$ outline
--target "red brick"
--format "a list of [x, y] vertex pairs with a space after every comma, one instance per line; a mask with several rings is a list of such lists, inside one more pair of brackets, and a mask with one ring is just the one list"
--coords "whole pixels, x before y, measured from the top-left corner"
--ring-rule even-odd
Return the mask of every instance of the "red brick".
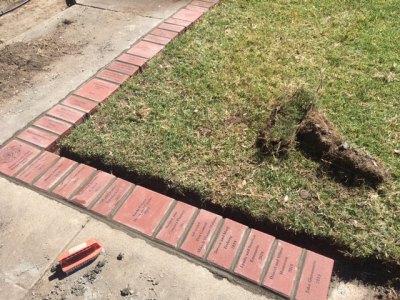
[[215, 4], [219, 3], [219, 0], [202, 0], [200, 1], [211, 3], [215, 5]]
[[143, 40], [159, 44], [164, 45], [168, 44], [171, 40], [171, 38], [168, 38], [154, 35], [150, 34], [149, 34], [144, 37], [143, 36]]
[[59, 136], [42, 130], [34, 127], [29, 127], [19, 134], [18, 137], [19, 138], [25, 141], [29, 142], [47, 150], [52, 149], [55, 145], [59, 138]]
[[118, 178], [113, 183], [106, 191], [91, 209], [101, 215], [106, 216], [110, 215], [112, 212], [125, 197], [128, 192], [133, 185], [126, 181]]
[[[156, 28], [150, 32], [150, 34], [159, 36], [171, 39], [175, 38], [178, 34], [177, 32], [169, 31], [170, 30], [165, 30], [158, 28]], [[171, 26], [173, 25], [167, 24]]]
[[76, 91], [75, 90], [74, 94], [99, 102], [103, 102], [112, 94], [118, 89], [119, 85], [98, 79], [92, 79], [81, 87]]
[[294, 284], [297, 274], [298, 270], [298, 266], [302, 251], [302, 249], [298, 247], [288, 243], [279, 240], [268, 270], [263, 283], [264, 286], [286, 297], [290, 297], [291, 296]]
[[230, 219], [226, 219], [221, 229], [207, 258], [208, 262], [219, 266], [223, 268], [228, 270], [230, 269], [235, 258], [242, 240], [246, 231], [247, 227]]
[[217, 2], [213, 2], [201, 1], [195, 0], [190, 3], [192, 5], [208, 8], [209, 8], [213, 7], [216, 3]]
[[145, 41], [140, 41], [129, 50], [128, 49], [128, 53], [146, 58], [151, 58], [154, 56], [164, 48], [164, 46]]
[[189, 10], [199, 12], [204, 13], [208, 11], [208, 8], [203, 7], [194, 5], [187, 5], [185, 8]]
[[87, 207], [102, 193], [115, 177], [113, 175], [100, 171], [76, 194], [72, 197], [71, 201], [84, 207]]
[[110, 81], [115, 82], [113, 83], [121, 84], [125, 82], [129, 77], [128, 75], [112, 71], [113, 70], [101, 69], [96, 75], [96, 77]]
[[63, 136], [68, 133], [71, 129], [72, 125], [69, 123], [46, 116], [43, 116], [34, 123], [35, 126], [52, 132], [58, 135]]
[[165, 23], [161, 23], [158, 27], [160, 29], [171, 31], [178, 33], [184, 32], [185, 28], [184, 26], [176, 25], [167, 23], [163, 22]]
[[66, 106], [58, 104], [52, 108], [48, 111], [47, 110], [47, 115], [53, 116], [68, 122], [75, 124], [80, 124], [83, 120], [85, 113], [81, 111], [76, 110]]
[[38, 177], [52, 164], [58, 159], [60, 158], [59, 156], [55, 154], [50, 152], [45, 151], [39, 156], [22, 171], [15, 177], [18, 179], [29, 184], [32, 184], [35, 180]]
[[307, 251], [302, 273], [296, 294], [296, 300], [323, 299], [327, 299], [330, 284], [334, 261], [331, 259], [315, 253], [310, 251]]
[[201, 210], [195, 221], [192, 226], [186, 238], [181, 247], [182, 250], [195, 256], [202, 258], [205, 254], [212, 238], [215, 232], [222, 217], [220, 216], [204, 210]]
[[186, 9], [180, 9], [174, 16], [173, 14], [173, 18], [187, 21], [192, 22], [194, 22], [198, 20], [203, 14], [202, 12], [194, 11]]
[[72, 195], [84, 182], [86, 180], [97, 170], [87, 165], [81, 164], [72, 172], [59, 184], [57, 186], [52, 192], [68, 200]]
[[155, 230], [172, 204], [173, 203], [173, 199], [140, 186], [137, 186], [133, 192], [115, 215], [114, 220], [120, 223], [139, 231], [145, 235], [152, 236]]
[[65, 158], [62, 158], [59, 160], [51, 167], [38, 179], [34, 185], [39, 188], [48, 191], [65, 175], [77, 164], [73, 161]]
[[181, 26], [187, 27], [191, 25], [192, 23], [193, 22], [178, 19], [172, 18], [170, 18], [165, 21], [167, 23], [168, 23]]
[[139, 71], [139, 67], [129, 64], [124, 63], [116, 60], [114, 60], [106, 67], [111, 70], [129, 75], [133, 75], [137, 73]]
[[248, 237], [247, 241], [237, 264], [234, 271], [237, 274], [242, 276], [247, 279], [256, 283], [260, 283], [260, 278], [269, 255], [275, 238], [272, 236], [253, 229], [252, 229]]
[[139, 67], [144, 67], [146, 64], [148, 60], [148, 59], [132, 55], [124, 53], [117, 58], [117, 60], [127, 63], [135, 65]]
[[75, 95], [71, 95], [66, 98], [62, 103], [62, 104], [70, 107], [76, 109], [83, 111], [90, 114], [94, 112], [96, 109], [98, 105], [97, 103], [80, 97]]
[[158, 239], [172, 246], [177, 247], [180, 240], [192, 218], [197, 210], [197, 208], [182, 202], [177, 202], [177, 204], [174, 208], [165, 222], [163, 226], [157, 235], [157, 239]]
[[0, 173], [2, 173], [9, 176], [13, 176], [31, 161], [35, 157], [40, 154], [40, 150], [32, 146], [16, 140], [13, 140], [7, 144], [2, 148], [0, 150]]

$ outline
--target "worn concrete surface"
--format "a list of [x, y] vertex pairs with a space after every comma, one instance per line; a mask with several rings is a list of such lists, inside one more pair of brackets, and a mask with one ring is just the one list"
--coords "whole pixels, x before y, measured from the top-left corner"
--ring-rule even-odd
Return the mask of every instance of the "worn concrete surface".
[[[41, 113], [52, 106], [95, 73], [99, 69], [105, 65], [147, 32], [163, 20], [162, 18], [148, 17], [153, 14], [163, 16], [168, 16], [172, 14], [179, 8], [189, 2], [188, 0], [172, 1], [157, 1], [147, 7], [147, 0], [124, 2], [125, 7], [121, 12], [78, 5], [71, 7], [52, 17], [45, 22], [8, 41], [3, 45], [21, 41], [29, 41], [54, 34], [60, 39], [76, 44], [81, 49], [78, 54], [63, 56], [35, 76], [28, 85], [23, 85], [16, 96], [6, 101], [0, 108], [0, 122], [2, 129], [0, 133], [0, 143], [11, 137], [17, 130], [22, 128]], [[67, 26], [61, 24], [65, 18], [73, 22]], [[140, 13], [134, 9], [128, 9], [128, 3], [132, 8], [143, 7]], [[118, 6], [119, 1], [108, 1]]]
[[172, 14], [185, 4], [188, 2], [184, 0], [149, 0], [145, 1], [129, 0], [120, 0], [116, 1], [104, 0], [77, 0], [77, 3], [81, 5], [85, 5], [114, 11], [131, 13], [156, 18], [166, 18]]

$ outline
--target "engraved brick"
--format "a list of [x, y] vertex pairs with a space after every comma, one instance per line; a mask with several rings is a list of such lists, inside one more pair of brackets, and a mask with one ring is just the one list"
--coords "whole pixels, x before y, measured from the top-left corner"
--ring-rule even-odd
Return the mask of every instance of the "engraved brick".
[[38, 128], [33, 127], [29, 127], [23, 131], [19, 134], [18, 133], [18, 138], [31, 143], [40, 147], [46, 150], [48, 150], [53, 149], [57, 142], [59, 138], [59, 136], [42, 130]]
[[148, 60], [148, 59], [124, 53], [125, 54], [121, 54], [117, 59], [118, 60], [127, 63], [135, 65], [139, 67], [144, 67], [146, 64]]
[[130, 189], [133, 185], [127, 181], [117, 178], [101, 197], [91, 209], [97, 213], [105, 216], [109, 216], [112, 212], [125, 197]]
[[35, 179], [41, 175], [46, 169], [58, 159], [60, 158], [59, 156], [55, 154], [50, 152], [44, 151], [43, 153], [36, 158], [21, 172], [16, 176], [16, 178], [26, 183], [31, 184], [35, 181]]
[[150, 59], [154, 56], [164, 48], [164, 46], [145, 41], [141, 41], [136, 44], [130, 49], [129, 48], [128, 53]]
[[182, 26], [173, 24], [165, 23], [166, 22], [162, 23], [157, 27], [160, 29], [172, 31], [178, 33], [180, 33], [184, 31], [185, 30], [185, 26]]
[[173, 202], [173, 199], [140, 186], [137, 186], [133, 192], [115, 215], [114, 220], [120, 223], [139, 231], [145, 235], [152, 236], [157, 227]]
[[[177, 32], [169, 31], [170, 30], [165, 30], [158, 28], [156, 28], [150, 32], [150, 34], [163, 37], [166, 38], [171, 39], [175, 38], [178, 34]], [[168, 24], [166, 24], [172, 26], [174, 25]]]
[[203, 1], [197, 0], [195, 0], [190, 3], [192, 5], [208, 8], [214, 7], [213, 6], [217, 3]]
[[298, 270], [298, 266], [302, 251], [302, 249], [298, 247], [288, 243], [279, 240], [268, 270], [263, 282], [264, 286], [286, 297], [290, 297], [291, 296], [294, 284], [297, 274]]
[[73, 196], [71, 200], [75, 203], [84, 207], [88, 207], [106, 188], [115, 177], [113, 175], [100, 171], [77, 193]]
[[102, 80], [98, 79], [92, 79], [81, 87], [76, 91], [73, 93], [79, 96], [85, 97], [92, 100], [99, 102], [103, 102], [112, 94], [118, 89], [119, 85]]
[[203, 14], [202, 12], [189, 10], [187, 9], [181, 9], [174, 15], [173, 16], [174, 19], [178, 19], [187, 21], [192, 22], [194, 22], [198, 20]]
[[181, 26], [187, 27], [191, 25], [192, 23], [193, 22], [178, 19], [172, 18], [170, 18], [165, 21], [167, 23], [168, 23]]
[[182, 202], [178, 202], [166, 220], [163, 226], [157, 235], [157, 239], [158, 239], [172, 246], [177, 247], [180, 240], [191, 220], [197, 210], [197, 208]]
[[139, 67], [134, 65], [121, 62], [117, 60], [113, 60], [107, 67], [107, 69], [126, 74], [131, 76], [132, 75], [136, 74], [139, 70]]
[[59, 160], [51, 167], [38, 179], [34, 185], [39, 188], [48, 191], [64, 176], [77, 164], [73, 161], [65, 158], [62, 158]]
[[13, 140], [0, 149], [0, 173], [2, 173], [9, 176], [13, 176], [31, 161], [35, 157], [40, 153], [40, 150], [32, 146], [17, 140]]
[[301, 276], [296, 294], [296, 300], [323, 299], [327, 299], [328, 297], [329, 286], [330, 284], [334, 261], [329, 258], [310, 251], [307, 251], [305, 260]]
[[204, 13], [208, 11], [208, 8], [203, 7], [194, 5], [187, 5], [185, 8], [189, 10], [195, 11], [198, 12]]
[[213, 213], [203, 210], [201, 210], [188, 233], [181, 247], [182, 250], [192, 255], [202, 258], [205, 254], [213, 236], [222, 218], [222, 217]]
[[208, 262], [217, 265], [222, 268], [229, 270], [230, 269], [238, 251], [238, 249], [244, 236], [247, 227], [230, 219], [226, 219], [221, 229], [207, 258]]
[[149, 34], [144, 37], [143, 38], [144, 41], [147, 41], [159, 44], [164, 45], [168, 44], [171, 40], [171, 38], [168, 38], [154, 35], [150, 34]]
[[125, 82], [129, 77], [128, 75], [119, 73], [111, 70], [105, 69], [101, 69], [96, 75], [96, 77], [110, 81], [115, 82], [113, 83], [121, 84]]
[[78, 167], [65, 178], [62, 181], [52, 192], [66, 199], [69, 199], [78, 187], [84, 183], [88, 178], [97, 170], [89, 166], [82, 164], [81, 163]]
[[71, 130], [72, 126], [72, 124], [47, 116], [42, 117], [36, 121], [34, 123], [35, 126], [52, 132], [60, 136], [64, 136], [66, 134]]
[[78, 124], [82, 123], [85, 113], [81, 111], [76, 110], [66, 106], [58, 104], [52, 108], [48, 111], [47, 110], [47, 115], [49, 115], [60, 119], [74, 124]]
[[256, 230], [252, 229], [249, 235], [240, 257], [234, 271], [237, 274], [247, 279], [256, 283], [260, 283], [260, 277], [269, 255], [275, 238], [272, 236]]
[[68, 106], [72, 108], [80, 110], [85, 112], [91, 114], [95, 111], [98, 105], [97, 103], [83, 98], [75, 95], [71, 95], [66, 98], [62, 103], [63, 105]]

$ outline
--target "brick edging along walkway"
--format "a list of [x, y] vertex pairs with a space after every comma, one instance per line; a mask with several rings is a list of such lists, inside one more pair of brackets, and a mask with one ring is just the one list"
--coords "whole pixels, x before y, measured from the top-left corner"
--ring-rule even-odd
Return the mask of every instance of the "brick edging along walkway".
[[306, 299], [326, 299], [328, 293], [334, 260], [277, 239], [272, 236], [210, 212], [173, 199], [91, 167], [60, 156], [51, 152], [56, 146], [58, 141], [91, 114], [115, 92], [121, 84], [144, 68], [147, 62], [164, 48], [164, 46], [193, 24], [205, 13], [216, 4], [217, 0], [195, 0], [160, 24], [129, 49], [123, 53], [102, 69], [96, 75], [34, 121], [0, 149], [0, 173], [28, 186], [78, 206], [102, 218], [168, 246], [194, 258], [260, 285], [287, 298]]

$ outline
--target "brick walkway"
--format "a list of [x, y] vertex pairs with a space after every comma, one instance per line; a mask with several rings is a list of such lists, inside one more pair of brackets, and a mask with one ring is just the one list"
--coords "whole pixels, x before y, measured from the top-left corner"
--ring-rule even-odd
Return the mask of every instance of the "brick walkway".
[[209, 265], [240, 276], [288, 298], [305, 299], [327, 299], [334, 260], [277, 239], [272, 236], [231, 220], [173, 199], [91, 167], [60, 156], [51, 152], [56, 149], [58, 141], [75, 127], [80, 124], [114, 93], [122, 83], [146, 66], [146, 62], [156, 55], [173, 39], [186, 30], [218, 2], [214, 0], [199, 1], [195, 0], [159, 25], [129, 49], [123, 53], [101, 70], [97, 74], [19, 132], [0, 149], [0, 173], [11, 179], [66, 203], [77, 206], [89, 213], [134, 233], [164, 244], [174, 249], [180, 254], [209, 263]]

